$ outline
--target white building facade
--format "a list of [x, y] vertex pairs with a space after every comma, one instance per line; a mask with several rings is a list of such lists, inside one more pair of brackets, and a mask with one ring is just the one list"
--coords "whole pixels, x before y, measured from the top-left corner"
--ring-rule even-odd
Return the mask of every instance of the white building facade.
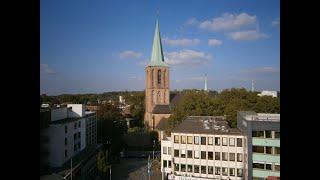
[[276, 91], [269, 91], [265, 90], [263, 91], [259, 94], [257, 95], [261, 97], [262, 96], [267, 96], [278, 97], [278, 92]]

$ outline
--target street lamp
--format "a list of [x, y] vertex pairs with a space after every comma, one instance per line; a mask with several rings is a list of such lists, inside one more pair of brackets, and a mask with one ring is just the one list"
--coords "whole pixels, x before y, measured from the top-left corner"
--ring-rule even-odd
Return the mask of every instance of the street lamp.
[[153, 140], [153, 160], [154, 158], [154, 150], [155, 144], [155, 140]]

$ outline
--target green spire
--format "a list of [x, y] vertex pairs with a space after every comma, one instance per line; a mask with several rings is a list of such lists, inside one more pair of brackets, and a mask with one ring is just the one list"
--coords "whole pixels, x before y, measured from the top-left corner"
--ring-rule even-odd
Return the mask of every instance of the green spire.
[[164, 61], [164, 57], [162, 47], [161, 38], [160, 33], [158, 19], [156, 22], [156, 28], [153, 42], [152, 51], [151, 59], [149, 63], [148, 62], [148, 66], [168, 66]]

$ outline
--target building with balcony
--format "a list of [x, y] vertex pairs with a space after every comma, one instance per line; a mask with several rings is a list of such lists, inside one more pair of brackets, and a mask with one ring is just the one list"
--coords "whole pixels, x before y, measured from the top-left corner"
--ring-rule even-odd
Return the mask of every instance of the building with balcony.
[[250, 111], [242, 111], [237, 113], [237, 126], [246, 137], [247, 139], [247, 145], [246, 150], [250, 156], [247, 157], [248, 175], [248, 179], [259, 180], [263, 180], [274, 177], [280, 177], [280, 114], [269, 114], [257, 113]]
[[186, 178], [191, 180], [218, 179], [222, 180], [225, 179], [239, 180], [246, 179], [247, 175], [244, 173], [246, 168], [245, 161], [247, 155], [245, 150], [246, 144], [246, 139], [239, 129], [229, 127], [225, 117], [221, 116], [189, 116], [173, 129], [170, 135], [161, 134], [161, 171], [164, 179], [184, 179]]

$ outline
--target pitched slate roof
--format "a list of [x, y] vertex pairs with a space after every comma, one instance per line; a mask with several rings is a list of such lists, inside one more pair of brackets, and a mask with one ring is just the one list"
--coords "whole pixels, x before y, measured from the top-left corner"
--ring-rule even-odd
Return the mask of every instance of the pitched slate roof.
[[156, 105], [153, 109], [152, 113], [155, 114], [170, 114], [170, 109], [169, 105]]

